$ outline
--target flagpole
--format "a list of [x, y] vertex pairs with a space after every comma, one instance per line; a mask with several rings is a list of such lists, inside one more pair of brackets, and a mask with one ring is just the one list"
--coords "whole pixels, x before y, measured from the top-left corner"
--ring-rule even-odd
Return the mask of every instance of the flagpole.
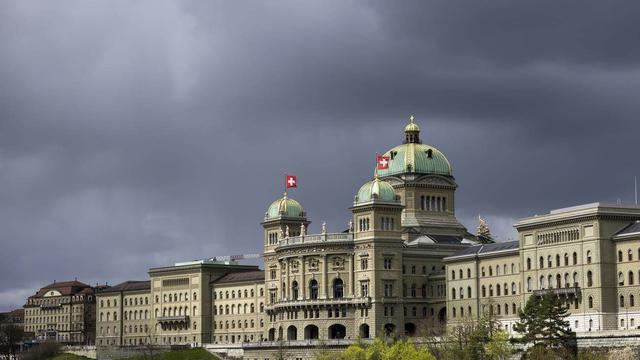
[[638, 195], [637, 180], [637, 176], [634, 176], [634, 184], [635, 200], [635, 204], [638, 205]]

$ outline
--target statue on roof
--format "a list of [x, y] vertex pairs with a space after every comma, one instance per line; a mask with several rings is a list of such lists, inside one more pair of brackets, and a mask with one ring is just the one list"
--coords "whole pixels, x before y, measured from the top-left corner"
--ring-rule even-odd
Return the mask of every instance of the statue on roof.
[[492, 236], [488, 225], [486, 219], [482, 218], [479, 214], [478, 217], [479, 224], [477, 230], [476, 236], [479, 242], [482, 243], [493, 243], [494, 241]]

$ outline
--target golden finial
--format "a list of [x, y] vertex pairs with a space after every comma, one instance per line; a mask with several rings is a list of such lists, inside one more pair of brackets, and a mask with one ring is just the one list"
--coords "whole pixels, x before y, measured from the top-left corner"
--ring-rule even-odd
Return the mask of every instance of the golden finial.
[[414, 119], [415, 119], [413, 114], [412, 116], [411, 114], [410, 119], [410, 123], [414, 123]]

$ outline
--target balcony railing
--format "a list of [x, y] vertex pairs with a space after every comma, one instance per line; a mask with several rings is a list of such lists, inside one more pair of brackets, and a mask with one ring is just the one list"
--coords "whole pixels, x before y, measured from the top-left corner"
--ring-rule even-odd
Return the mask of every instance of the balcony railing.
[[357, 297], [355, 298], [339, 298], [317, 299], [289, 300], [285, 300], [264, 306], [266, 310], [272, 310], [281, 308], [302, 307], [324, 306], [343, 305], [370, 306], [371, 302], [371, 297]]
[[321, 234], [304, 235], [298, 236], [285, 238], [280, 240], [278, 245], [281, 247], [286, 246], [303, 244], [329, 242], [348, 241], [353, 241], [353, 233], [325, 233]]
[[159, 322], [188, 322], [189, 320], [189, 316], [187, 315], [181, 315], [179, 316], [166, 316], [158, 317], [157, 320]]
[[572, 296], [578, 296], [580, 293], [580, 287], [574, 286], [573, 287], [555, 288], [546, 289], [538, 290], [534, 290], [533, 293], [536, 296], [541, 296], [548, 293], [552, 293], [557, 295]]

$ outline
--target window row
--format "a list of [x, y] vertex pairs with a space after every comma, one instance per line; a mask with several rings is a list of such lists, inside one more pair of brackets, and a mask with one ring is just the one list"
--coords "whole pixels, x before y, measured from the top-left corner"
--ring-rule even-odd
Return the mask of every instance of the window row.
[[[246, 304], [243, 305], [239, 304], [237, 305], [237, 309], [235, 304], [229, 305], [225, 305], [224, 308], [222, 304], [217, 307], [214, 305], [213, 310], [214, 315], [225, 315], [242, 314], [255, 313], [255, 306], [252, 302], [250, 305]], [[264, 312], [264, 303], [261, 302], [259, 306], [260, 312]]]
[[[214, 321], [213, 326], [214, 330], [217, 329], [235, 329], [237, 324], [237, 328], [240, 329], [244, 328], [245, 329], [251, 328], [255, 328], [255, 322], [252, 318], [251, 320], [238, 320], [237, 322], [234, 320], [228, 321], [228, 320], [224, 322], [222, 320], [218, 323]], [[263, 320], [260, 320], [260, 327], [264, 326]]]
[[[514, 274], [518, 271], [516, 264], [512, 263], [509, 268], [507, 264], [499, 265], [495, 265], [495, 267], [487, 266], [488, 272], [488, 276], [494, 276], [494, 274], [497, 276], [503, 275]], [[481, 276], [484, 277], [487, 275], [487, 271], [485, 271], [485, 267], [481, 267]], [[471, 269], [467, 268], [467, 278], [471, 278]], [[460, 280], [463, 278], [463, 273], [461, 268], [459, 271]], [[452, 272], [452, 279], [455, 280], [455, 274], [456, 273]], [[494, 271], [495, 268], [495, 273]]]
[[[515, 282], [512, 281], [510, 291], [509, 293], [509, 287], [508, 283], [504, 283], [504, 285], [497, 284], [495, 288], [495, 296], [503, 296], [516, 295], [518, 292], [519, 284], [517, 287]], [[493, 297], [494, 295], [494, 287], [491, 283], [488, 287], [488, 294], [487, 291], [487, 286], [484, 284], [481, 288], [481, 297], [488, 297], [486, 296]], [[467, 289], [467, 296], [471, 298], [471, 289], [469, 286]], [[463, 299], [462, 292], [462, 288], [460, 288], [460, 298]], [[452, 296], [455, 300], [455, 289], [453, 289]]]
[[437, 196], [421, 195], [420, 200], [420, 206], [421, 210], [432, 211], [443, 212], [448, 210], [447, 205], [447, 198], [445, 197]]
[[[549, 269], [554, 266], [553, 258], [551, 255], [547, 255], [546, 264]], [[578, 254], [575, 252], [573, 252], [571, 258], [571, 265], [578, 265]], [[568, 253], [564, 253], [563, 259], [564, 266], [570, 266], [570, 258]], [[545, 268], [545, 260], [544, 256], [539, 256], [538, 268], [541, 269]], [[555, 266], [558, 267], [562, 266], [561, 257], [558, 253], [555, 256]], [[527, 270], [532, 270], [532, 262], [531, 258], [527, 258], [526, 262], [526, 266]], [[591, 263], [591, 252], [587, 250], [587, 263]]]
[[367, 216], [367, 218], [361, 218], [359, 219], [358, 228], [359, 231], [366, 231], [370, 230], [370, 220]]
[[380, 220], [380, 230], [394, 230], [395, 228], [395, 223], [394, 218], [390, 217], [381, 217]]
[[[633, 261], [633, 251], [630, 249], [628, 249], [627, 252], [627, 261]], [[620, 250], [618, 252], [618, 262], [623, 262], [623, 252], [624, 251]], [[638, 254], [638, 259], [640, 259], [640, 248], [637, 250]]]
[[[183, 292], [185, 293], [177, 293], [163, 294], [163, 302], [174, 302], [189, 301], [189, 297], [188, 292]], [[193, 291], [193, 295], [192, 299], [193, 301], [197, 301], [197, 293]], [[157, 294], [155, 298], [157, 304], [158, 302], [159, 304], [159, 297]]]
[[[242, 298], [255, 297], [255, 292], [253, 288], [249, 290], [245, 289], [243, 290], [237, 290], [237, 294], [235, 290], [228, 291], [230, 290], [224, 291], [213, 292], [213, 299], [232, 299], [236, 298]], [[275, 279], [276, 273], [276, 269], [271, 270], [272, 279]], [[262, 287], [259, 290], [260, 297], [264, 297], [264, 291]]]

